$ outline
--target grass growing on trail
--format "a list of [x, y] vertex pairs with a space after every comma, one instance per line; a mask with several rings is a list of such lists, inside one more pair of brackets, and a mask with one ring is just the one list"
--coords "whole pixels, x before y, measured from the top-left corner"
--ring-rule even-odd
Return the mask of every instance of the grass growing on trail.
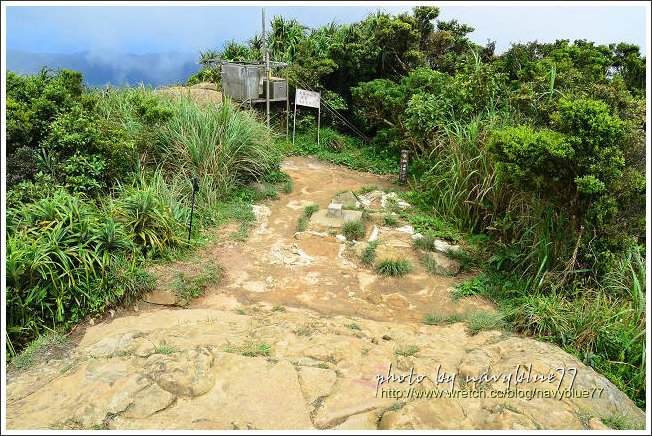
[[422, 250], [427, 251], [435, 251], [435, 238], [428, 236], [424, 236], [414, 239], [412, 243], [413, 248]]
[[428, 325], [443, 325], [456, 323], [464, 321], [464, 316], [457, 313], [452, 314], [443, 316], [439, 315], [434, 315], [432, 314], [426, 315], [423, 322]]
[[396, 227], [399, 225], [399, 221], [396, 216], [390, 214], [383, 216], [383, 224], [386, 226], [392, 227]]
[[310, 218], [313, 214], [319, 210], [319, 205], [317, 204], [313, 204], [306, 206], [304, 209], [304, 213], [306, 217]]
[[169, 345], [162, 345], [157, 347], [156, 346], [154, 353], [155, 354], [169, 355], [176, 351], [176, 350], [173, 346]]
[[358, 194], [362, 194], [363, 195], [377, 190], [381, 190], [379, 186], [375, 185], [372, 185], [368, 186], [364, 186], [357, 191]]
[[378, 262], [375, 267], [376, 272], [381, 275], [388, 276], [396, 276], [400, 277], [404, 276], [410, 272], [413, 268], [412, 264], [409, 260], [405, 259], [389, 259]]
[[11, 365], [17, 368], [26, 369], [40, 362], [44, 362], [50, 357], [55, 357], [65, 351], [71, 345], [66, 337], [56, 332], [52, 331], [41, 336], [32, 342], [11, 360]]
[[503, 329], [505, 326], [504, 317], [499, 313], [495, 313], [484, 311], [470, 313], [466, 318], [468, 331], [472, 336], [483, 330]]
[[368, 243], [363, 252], [361, 258], [361, 262], [366, 265], [372, 265], [376, 258], [376, 249], [381, 241], [375, 240]]
[[645, 424], [643, 421], [639, 422], [635, 422], [632, 418], [624, 415], [614, 415], [602, 419], [602, 422], [612, 430], [641, 430], [645, 428]]
[[483, 330], [501, 330], [506, 327], [506, 323], [502, 314], [485, 311], [478, 311], [464, 314], [455, 313], [447, 315], [438, 315], [432, 314], [426, 315], [423, 322], [428, 325], [446, 325], [461, 322], [466, 323], [468, 333], [474, 335]]
[[277, 305], [272, 308], [272, 312], [285, 312], [287, 310], [286, 307], [279, 305]]
[[394, 352], [395, 355], [400, 356], [408, 357], [414, 355], [420, 350], [418, 346], [414, 345], [409, 345], [409, 346], [397, 348]]
[[173, 284], [173, 293], [179, 298], [187, 303], [193, 299], [200, 297], [209, 286], [219, 286], [223, 277], [223, 267], [216, 265], [204, 265], [202, 273], [193, 278], [189, 277], [184, 272], [177, 272]]
[[424, 268], [429, 274], [434, 276], [441, 275], [441, 272], [436, 261], [436, 260], [432, 254], [426, 252], [421, 255], [420, 259], [422, 264]]
[[342, 230], [345, 237], [349, 240], [359, 240], [364, 238], [366, 231], [365, 226], [362, 220], [353, 220], [344, 223]]
[[313, 214], [319, 210], [319, 205], [315, 204], [311, 204], [304, 208], [304, 214], [298, 218], [297, 225], [297, 231], [302, 232], [306, 230], [309, 224], [310, 218]]
[[242, 345], [236, 346], [230, 343], [226, 346], [225, 351], [229, 353], [233, 353], [238, 354], [249, 357], [253, 357], [264, 356], [269, 357], [271, 353], [271, 346], [269, 343], [256, 341], [250, 340], [252, 341], [245, 341]]
[[297, 230], [298, 232], [302, 232], [306, 230], [309, 222], [309, 218], [305, 216], [301, 216], [298, 218], [297, 225]]

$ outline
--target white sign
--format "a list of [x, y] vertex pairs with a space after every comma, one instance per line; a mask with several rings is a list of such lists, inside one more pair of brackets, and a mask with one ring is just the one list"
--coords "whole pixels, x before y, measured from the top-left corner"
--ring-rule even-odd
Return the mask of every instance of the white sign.
[[297, 105], [306, 106], [316, 108], [320, 108], [320, 93], [301, 89], [296, 89], [295, 101]]

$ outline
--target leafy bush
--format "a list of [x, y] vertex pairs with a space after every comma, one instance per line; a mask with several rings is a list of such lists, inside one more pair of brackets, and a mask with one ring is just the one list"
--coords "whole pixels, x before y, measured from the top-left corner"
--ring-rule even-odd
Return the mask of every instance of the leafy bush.
[[134, 244], [142, 249], [143, 254], [157, 255], [169, 248], [175, 247], [181, 244], [179, 234], [182, 228], [180, 223], [175, 217], [170, 204], [166, 202], [158, 191], [152, 186], [124, 186], [121, 191], [120, 196], [114, 204], [112, 214], [116, 220], [123, 224], [130, 238]]
[[7, 328], [10, 350], [16, 350], [29, 340], [39, 335], [45, 328], [66, 327], [83, 319], [87, 316], [101, 313], [106, 307], [137, 296], [152, 285], [142, 278], [142, 273], [134, 262], [130, 261], [134, 246], [124, 226], [103, 212], [93, 203], [76, 194], [70, 194], [60, 189], [52, 196], [23, 206], [14, 212], [15, 220], [12, 230], [7, 236]]
[[327, 150], [336, 151], [342, 151], [347, 145], [345, 140], [343, 136], [333, 129], [327, 127], [320, 130], [320, 142]]

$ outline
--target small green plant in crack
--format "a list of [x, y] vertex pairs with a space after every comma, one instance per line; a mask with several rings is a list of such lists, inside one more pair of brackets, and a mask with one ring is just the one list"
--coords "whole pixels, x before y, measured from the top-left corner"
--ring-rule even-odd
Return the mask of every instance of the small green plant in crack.
[[371, 350], [371, 348], [369, 347], [364, 347], [363, 349], [362, 347], [361, 354], [364, 356], [368, 354]]
[[463, 315], [456, 313], [448, 315], [438, 315], [430, 314], [425, 316], [423, 323], [430, 325], [440, 325], [451, 324], [465, 321], [465, 317]]
[[380, 261], [376, 264], [375, 269], [378, 274], [385, 276], [396, 276], [401, 277], [407, 275], [413, 268], [412, 264], [409, 260], [405, 259], [388, 259]]
[[364, 186], [357, 191], [359, 195], [360, 194], [366, 194], [371, 192], [380, 190], [380, 188], [376, 185], [372, 185], [368, 186]]
[[156, 347], [155, 346], [154, 354], [170, 355], [177, 350], [172, 346], [170, 345], [161, 345]]
[[285, 312], [287, 310], [286, 307], [285, 307], [281, 305], [277, 305], [272, 308], [272, 312]]
[[60, 369], [60, 373], [63, 374], [67, 373], [69, 371], [77, 365], [73, 362], [70, 362]]
[[265, 342], [251, 341], [246, 341], [241, 345], [237, 346], [230, 343], [226, 345], [225, 351], [229, 353], [239, 354], [244, 356], [251, 357], [255, 357], [262, 356], [269, 357], [271, 353], [271, 345]]
[[246, 313], [245, 309], [241, 308], [238, 308], [235, 310], [237, 314], [241, 315], [245, 315]]
[[298, 218], [297, 225], [297, 230], [298, 232], [302, 232], [306, 230], [309, 222], [309, 218], [306, 216], [301, 216]]
[[313, 214], [319, 210], [319, 205], [317, 204], [313, 204], [306, 206], [304, 209], [304, 213], [306, 217], [310, 218]]
[[396, 227], [399, 225], [399, 221], [397, 217], [393, 215], [389, 214], [383, 216], [383, 223], [385, 226], [392, 227]]
[[311, 336], [314, 332], [314, 328], [313, 326], [308, 324], [304, 324], [295, 330], [295, 334], [299, 336]]
[[415, 355], [419, 350], [419, 347], [415, 345], [409, 345], [409, 346], [397, 348], [394, 352], [394, 355], [407, 357]]
[[361, 262], [366, 265], [372, 265], [376, 258], [376, 249], [379, 244], [379, 240], [375, 240], [368, 243], [363, 252], [361, 258]]
[[366, 231], [365, 226], [362, 220], [350, 220], [352, 221], [345, 222], [342, 229], [344, 236], [349, 240], [359, 240], [364, 238]]
[[349, 324], [345, 324], [345, 326], [353, 330], [361, 330], [360, 326], [355, 323], [351, 323]]
[[642, 429], [645, 427], [645, 423], [643, 422], [636, 423], [635, 421], [624, 415], [614, 415], [602, 419], [602, 421], [605, 425], [614, 430], [633, 430]]

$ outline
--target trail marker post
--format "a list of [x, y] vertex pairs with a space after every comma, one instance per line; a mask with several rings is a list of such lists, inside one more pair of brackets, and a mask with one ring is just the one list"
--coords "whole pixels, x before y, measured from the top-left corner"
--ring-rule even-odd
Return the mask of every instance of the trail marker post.
[[404, 184], [407, 182], [408, 170], [409, 154], [409, 150], [402, 149], [401, 152], [400, 158], [399, 175], [399, 179], [400, 183]]
[[318, 129], [317, 134], [317, 144], [319, 147], [320, 137], [320, 120], [321, 106], [320, 93], [301, 89], [297, 88], [295, 95], [294, 113], [293, 132], [293, 145], [295, 141], [296, 121], [296, 117], [297, 105], [311, 107], [318, 109], [318, 116], [317, 125]]

